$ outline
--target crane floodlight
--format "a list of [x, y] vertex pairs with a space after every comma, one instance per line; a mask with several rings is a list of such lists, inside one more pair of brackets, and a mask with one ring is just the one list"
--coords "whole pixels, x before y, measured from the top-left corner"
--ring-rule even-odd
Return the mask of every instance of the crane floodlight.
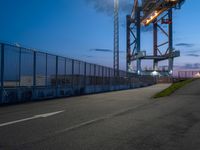
[[144, 0], [142, 4], [142, 10], [144, 15], [141, 20], [142, 21], [140, 22], [146, 26], [153, 22], [157, 17], [165, 11], [170, 10], [168, 9], [173, 8], [181, 4], [182, 2], [183, 4], [183, 0]]

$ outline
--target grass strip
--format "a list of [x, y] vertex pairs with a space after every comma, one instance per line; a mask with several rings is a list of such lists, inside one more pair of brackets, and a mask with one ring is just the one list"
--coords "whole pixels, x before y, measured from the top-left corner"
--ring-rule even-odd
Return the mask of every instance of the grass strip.
[[196, 79], [189, 79], [187, 80], [186, 80], [174, 83], [169, 87], [162, 91], [158, 93], [154, 96], [153, 97], [153, 98], [157, 98], [169, 96], [177, 90], [181, 88], [195, 80]]

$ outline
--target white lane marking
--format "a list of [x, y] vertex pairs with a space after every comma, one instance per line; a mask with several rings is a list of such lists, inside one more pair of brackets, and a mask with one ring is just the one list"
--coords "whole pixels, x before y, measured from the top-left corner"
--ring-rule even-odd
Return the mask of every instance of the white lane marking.
[[0, 127], [6, 126], [18, 123], [26, 121], [40, 118], [44, 118], [52, 116], [63, 112], [65, 111], [63, 110], [61, 111], [60, 111], [48, 113], [36, 115], [35, 116], [23, 119], [13, 121], [0, 124]]
[[53, 134], [57, 134], [70, 131], [75, 129], [80, 128], [84, 126], [86, 126], [96, 122], [98, 122], [102, 120], [108, 119], [112, 116], [110, 115], [108, 115], [108, 116], [95, 119], [88, 121], [75, 125], [71, 127], [66, 128], [62, 130], [57, 131]]
[[[84, 126], [85, 126], [98, 122], [108, 119], [115, 117], [119, 115], [121, 115], [130, 111], [132, 111], [136, 109], [141, 107], [145, 107], [147, 105], [152, 104], [155, 102], [150, 102], [150, 103], [139, 105], [138, 105], [134, 107], [130, 107], [126, 109], [124, 109], [114, 113], [103, 116], [105, 117], [100, 117], [95, 119], [84, 122], [81, 123], [67, 128], [60, 130], [55, 132], [54, 135], [56, 134], [60, 134], [61, 133], [66, 132], [80, 128]], [[140, 121], [139, 119], [138, 121]]]

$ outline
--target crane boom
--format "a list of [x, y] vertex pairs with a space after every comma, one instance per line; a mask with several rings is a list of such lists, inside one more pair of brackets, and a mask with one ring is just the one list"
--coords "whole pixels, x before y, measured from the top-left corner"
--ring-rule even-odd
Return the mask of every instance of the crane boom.
[[133, 10], [132, 11], [131, 18], [134, 18], [135, 14], [136, 10], [137, 12], [138, 4], [138, 0], [135, 0], [134, 3]]

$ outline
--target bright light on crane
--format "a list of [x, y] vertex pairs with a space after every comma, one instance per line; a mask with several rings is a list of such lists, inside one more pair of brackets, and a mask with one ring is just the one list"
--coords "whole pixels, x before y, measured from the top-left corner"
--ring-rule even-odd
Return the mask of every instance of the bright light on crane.
[[200, 72], [197, 73], [197, 75], [196, 73], [194, 77], [196, 78], [200, 78]]
[[160, 72], [154, 71], [150, 74], [153, 76], [158, 76], [160, 74], [158, 73]]
[[146, 27], [148, 25], [159, 16], [162, 12], [160, 11], [156, 11], [158, 10], [154, 11], [151, 15], [150, 13], [149, 17], [142, 21], [144, 22], [142, 22]]
[[142, 6], [144, 10], [145, 15], [143, 17], [141, 23], [142, 21], [142, 24], [146, 26], [153, 22], [157, 17], [165, 11], [176, 6], [176, 5], [180, 3], [180, 0], [159, 0], [158, 2], [150, 1], [146, 0], [142, 5]]

